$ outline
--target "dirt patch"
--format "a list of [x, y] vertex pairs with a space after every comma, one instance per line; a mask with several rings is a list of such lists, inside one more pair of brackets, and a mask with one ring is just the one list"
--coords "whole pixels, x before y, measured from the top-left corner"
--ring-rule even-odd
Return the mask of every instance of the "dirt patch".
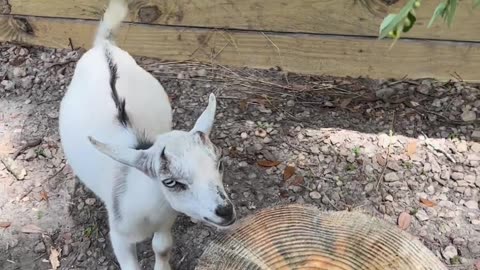
[[[473, 269], [474, 260], [480, 258], [480, 211], [478, 207], [480, 180], [479, 110], [480, 106], [480, 91], [478, 85], [455, 82], [442, 83], [431, 80], [393, 81], [296, 75], [277, 70], [237, 69], [193, 63], [175, 63], [139, 58], [139, 63], [159, 79], [172, 99], [175, 129], [189, 129], [206, 105], [208, 94], [214, 92], [218, 99], [218, 113], [212, 139], [222, 148], [227, 159], [225, 180], [226, 188], [242, 217], [268, 206], [282, 203], [303, 202], [317, 205], [326, 210], [362, 210], [395, 224], [401, 212], [408, 212], [414, 218], [406, 230], [417, 237], [452, 269]], [[51, 269], [49, 258], [53, 249], [59, 252], [60, 269], [118, 269], [109, 243], [106, 210], [96, 197], [76, 180], [65, 161], [58, 137], [58, 107], [81, 52], [4, 44], [0, 48], [0, 157], [0, 224], [8, 228], [0, 228], [0, 269]], [[174, 269], [193, 269], [204, 248], [217, 232], [213, 229], [181, 215], [174, 227], [175, 245], [171, 262]], [[152, 269], [154, 257], [148, 240], [139, 246], [139, 259], [145, 269]], [[23, 146], [40, 139], [40, 143], [29, 147]], [[24, 147], [23, 151], [14, 159], [15, 152]]]

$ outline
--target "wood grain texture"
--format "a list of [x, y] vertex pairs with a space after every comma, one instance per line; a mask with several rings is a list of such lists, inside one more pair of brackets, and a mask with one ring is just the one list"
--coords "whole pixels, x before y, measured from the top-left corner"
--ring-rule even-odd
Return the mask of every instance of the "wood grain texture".
[[[412, 78], [432, 77], [443, 80], [453, 79], [452, 74], [457, 74], [466, 81], [479, 81], [480, 59], [480, 45], [473, 43], [401, 40], [389, 51], [390, 42], [374, 39], [298, 34], [264, 34], [256, 32], [218, 31], [203, 29], [180, 28], [161, 26], [150, 26], [135, 24], [123, 24], [117, 38], [117, 44], [134, 55], [152, 57], [167, 60], [193, 60], [237, 66], [245, 66], [257, 68], [269, 68], [278, 66], [287, 71], [311, 74], [325, 74], [337, 76], [367, 76], [373, 78], [401, 78], [405, 76]], [[75, 47], [79, 46], [89, 48], [96, 30], [97, 22], [77, 20], [37, 18], [16, 18], [0, 15], [0, 41], [18, 41], [52, 47], [69, 48], [69, 38], [71, 38]]]
[[[304, 0], [300, 1], [284, 0], [245, 0], [241, 1], [223, 0], [138, 0], [131, 2], [130, 21], [167, 25], [243, 29], [265, 31], [296, 32], [307, 33], [377, 36], [380, 23], [388, 12], [397, 12], [407, 0], [401, 0], [391, 6], [384, 3], [395, 1], [379, 0]], [[426, 27], [438, 1], [423, 1], [422, 7], [417, 11], [418, 19], [417, 24], [411, 32], [406, 37], [449, 40], [461, 40], [480, 41], [480, 32], [478, 28], [480, 24], [480, 10], [472, 10], [470, 1], [461, 2], [456, 14], [453, 26], [449, 29], [445, 24], [438, 22], [430, 30]], [[9, 0], [11, 7], [11, 14], [88, 19], [100, 19], [108, 0], [53, 0], [43, 1], [21, 0]]]
[[357, 212], [322, 212], [314, 206], [295, 204], [267, 208], [243, 220], [230, 232], [219, 236], [210, 243], [199, 260], [196, 270], [267, 270], [271, 269], [280, 270], [300, 269], [333, 270], [375, 269], [390, 270], [447, 270], [446, 266], [416, 238], [394, 226], [382, 220]]

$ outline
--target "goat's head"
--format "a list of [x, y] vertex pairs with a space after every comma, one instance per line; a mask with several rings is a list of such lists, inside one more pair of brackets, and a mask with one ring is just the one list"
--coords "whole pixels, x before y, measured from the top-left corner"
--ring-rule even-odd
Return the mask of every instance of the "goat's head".
[[192, 130], [188, 131], [172, 131], [158, 136], [153, 146], [145, 150], [138, 150], [101, 143], [90, 136], [89, 138], [93, 145], [100, 151], [117, 161], [126, 165], [137, 169], [159, 183], [167, 200], [174, 209], [196, 219], [204, 220], [219, 227], [227, 227], [236, 221], [236, 212], [223, 187], [223, 163], [221, 157], [221, 150], [210, 141], [209, 136], [215, 118], [216, 104], [215, 96], [211, 94], [209, 98], [209, 105], [197, 120]]

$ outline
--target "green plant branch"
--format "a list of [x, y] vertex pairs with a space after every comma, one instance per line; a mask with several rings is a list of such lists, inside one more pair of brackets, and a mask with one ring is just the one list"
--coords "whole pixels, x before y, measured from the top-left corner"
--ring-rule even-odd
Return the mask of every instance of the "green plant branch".
[[[388, 37], [394, 39], [394, 41], [391, 46], [392, 47], [395, 43], [401, 37], [402, 33], [406, 33], [412, 29], [416, 22], [416, 15], [415, 10], [421, 7], [422, 0], [409, 0], [398, 14], [388, 14], [381, 23], [379, 31], [379, 40]], [[452, 24], [455, 16], [459, 0], [443, 0], [435, 9], [429, 22], [426, 28], [430, 28], [437, 19], [441, 17], [447, 24], [449, 28]], [[472, 4], [474, 8], [480, 6], [480, 0], [473, 0]]]

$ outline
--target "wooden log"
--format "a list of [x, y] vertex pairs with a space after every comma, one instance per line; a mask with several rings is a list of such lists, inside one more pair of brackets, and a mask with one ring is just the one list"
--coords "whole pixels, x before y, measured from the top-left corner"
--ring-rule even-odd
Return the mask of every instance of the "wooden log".
[[[245, 0], [241, 1], [221, 0], [138, 0], [131, 3], [129, 21], [176, 26], [192, 26], [269, 31], [367, 36], [378, 36], [378, 31], [381, 21], [388, 12], [398, 12], [407, 0], [394, 1], [390, 0], [304, 0], [300, 1], [284, 0]], [[430, 30], [426, 27], [438, 1], [422, 1], [422, 7], [417, 10], [418, 19], [417, 24], [405, 37], [432, 39], [480, 41], [480, 32], [477, 27], [480, 23], [480, 10], [472, 10], [471, 0], [460, 2], [453, 25], [450, 29], [440, 20]], [[4, 14], [11, 9], [11, 14], [22, 15], [85, 19], [100, 19], [108, 0], [53, 0], [43, 1], [21, 0], [8, 0], [10, 8], [5, 10]]]
[[384, 221], [359, 212], [323, 212], [312, 205], [291, 204], [264, 209], [244, 219], [229, 233], [220, 234], [206, 249], [200, 259], [195, 270], [241, 270], [248, 269], [263, 270], [272, 269], [287, 270], [296, 269], [329, 270], [377, 269], [388, 270], [447, 270], [446, 266], [427, 248], [415, 237]]
[[[480, 59], [480, 44], [474, 43], [410, 40], [401, 40], [389, 51], [390, 42], [371, 38], [294, 34], [263, 33], [244, 31], [229, 31], [134, 24], [123, 24], [117, 38], [117, 44], [134, 55], [151, 57], [169, 60], [196, 60], [209, 63], [217, 63], [236, 66], [245, 66], [257, 68], [269, 68], [278, 66], [287, 71], [311, 74], [325, 74], [337, 76], [368, 76], [372, 78], [418, 78], [431, 77], [443, 80], [453, 79], [456, 74], [467, 81], [479, 81]], [[0, 15], [0, 41], [19, 41], [31, 44], [63, 48], [70, 48], [69, 38], [73, 41], [73, 46], [90, 48], [98, 22], [78, 20], [38, 18], [15, 18], [11, 16]]]

